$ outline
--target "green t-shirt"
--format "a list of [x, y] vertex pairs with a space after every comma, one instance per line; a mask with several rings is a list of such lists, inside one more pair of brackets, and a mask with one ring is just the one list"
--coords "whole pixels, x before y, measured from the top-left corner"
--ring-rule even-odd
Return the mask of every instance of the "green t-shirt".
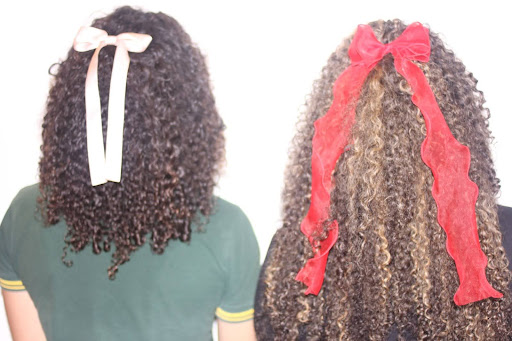
[[253, 301], [259, 269], [259, 249], [249, 221], [238, 207], [217, 197], [214, 211], [204, 228], [204, 232], [198, 232], [194, 226], [190, 244], [172, 240], [162, 255], [153, 254], [147, 244], [133, 254], [130, 261], [121, 266], [115, 280], [109, 280], [106, 270], [110, 264], [111, 253], [93, 254], [91, 246], [78, 253], [68, 253], [67, 259], [72, 260], [74, 265], [68, 268], [61, 261], [66, 225], [64, 221], [46, 229], [37, 210], [38, 185], [33, 185], [20, 191], [7, 211], [0, 228], [0, 284], [4, 290], [27, 290], [35, 304], [44, 330], [48, 340], [211, 340], [211, 327], [215, 316], [229, 322], [241, 322], [253, 318]]

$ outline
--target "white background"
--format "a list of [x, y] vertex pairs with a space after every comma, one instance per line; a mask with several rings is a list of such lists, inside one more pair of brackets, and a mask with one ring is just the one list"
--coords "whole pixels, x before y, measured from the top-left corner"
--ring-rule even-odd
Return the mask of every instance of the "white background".
[[[178, 20], [207, 57], [218, 108], [227, 126], [227, 167], [217, 190], [218, 194], [241, 207], [250, 218], [259, 242], [263, 259], [271, 237], [280, 223], [280, 195], [289, 142], [293, 134], [295, 121], [315, 80], [328, 57], [342, 40], [353, 32], [358, 24], [380, 19], [400, 18], [406, 22], [420, 21], [439, 34], [479, 81], [478, 88], [484, 91], [491, 114], [490, 126], [494, 136], [493, 153], [498, 174], [502, 181], [501, 204], [512, 206], [512, 185], [510, 153], [508, 149], [512, 144], [510, 100], [512, 96], [511, 35], [509, 28], [510, 10], [503, 7], [508, 1], [371, 1], [367, 0], [337, 1], [201, 1], [145, 0], [140, 2], [107, 0], [69, 1], [51, 1], [5, 3], [0, 14], [1, 43], [0, 62], [0, 163], [0, 218], [4, 215], [11, 200], [21, 187], [37, 182], [41, 122], [50, 79], [47, 73], [49, 65], [64, 58], [79, 27], [123, 4], [138, 5], [142, 3], [144, 9], [165, 12]], [[0, 314], [0, 341], [10, 338], [3, 310]]]

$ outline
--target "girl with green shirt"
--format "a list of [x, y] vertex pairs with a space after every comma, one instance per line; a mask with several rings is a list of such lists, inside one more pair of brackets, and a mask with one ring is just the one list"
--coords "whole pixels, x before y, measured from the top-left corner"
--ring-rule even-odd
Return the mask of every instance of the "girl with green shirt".
[[219, 320], [219, 340], [255, 340], [252, 322], [254, 293], [259, 267], [258, 246], [249, 221], [238, 207], [212, 195], [224, 155], [223, 123], [216, 110], [203, 57], [177, 22], [163, 13], [145, 13], [124, 6], [106, 17], [95, 20], [91, 28], [82, 28], [67, 58], [58, 67], [48, 100], [43, 126], [43, 140], [39, 184], [22, 189], [13, 201], [0, 226], [0, 282], [13, 339], [21, 340], [210, 340], [213, 319]]

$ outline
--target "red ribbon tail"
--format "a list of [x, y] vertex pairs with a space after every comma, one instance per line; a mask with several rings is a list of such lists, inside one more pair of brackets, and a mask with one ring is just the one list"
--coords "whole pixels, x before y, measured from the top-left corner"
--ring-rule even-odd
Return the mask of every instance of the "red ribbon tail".
[[324, 273], [326, 265], [327, 257], [321, 257], [319, 258], [315, 258], [309, 259], [304, 267], [300, 270], [295, 279], [298, 281], [302, 282], [308, 287], [305, 292], [306, 295], [311, 294], [318, 295], [319, 292], [323, 283], [324, 276], [318, 276], [317, 273]]
[[460, 285], [454, 296], [454, 301], [456, 305], [460, 306], [486, 299], [491, 297], [494, 298], [499, 298], [503, 297], [503, 294], [494, 289], [487, 280], [485, 270], [488, 261], [482, 251], [480, 251], [481, 256], [479, 262], [471, 263], [465, 267], [461, 266], [458, 267], [459, 277], [461, 278]]
[[466, 282], [467, 285], [460, 285], [454, 296], [454, 301], [456, 305], [460, 306], [475, 302], [489, 298], [502, 298], [503, 294], [494, 289], [488, 282], [483, 271], [478, 281], [477, 279], [478, 286], [471, 285], [473, 282]]
[[336, 242], [338, 237], [338, 225], [336, 221], [333, 221], [330, 227], [327, 238], [320, 242], [320, 247], [315, 256], [307, 261], [304, 267], [300, 270], [295, 279], [298, 281], [302, 282], [308, 287], [305, 292], [306, 295], [311, 294], [318, 295], [321, 289], [323, 283], [325, 270], [329, 252], [330, 250]]
[[413, 91], [412, 101], [421, 111], [424, 117], [427, 133], [421, 148], [421, 156], [426, 165], [431, 169], [434, 179], [432, 194], [438, 209], [438, 223], [446, 231], [447, 239], [446, 246], [449, 254], [454, 260], [459, 278], [460, 286], [454, 297], [454, 302], [458, 305], [463, 305], [491, 297], [499, 298], [503, 295], [493, 289], [487, 280], [485, 274], [487, 259], [480, 246], [475, 209], [478, 195], [478, 187], [469, 177], [471, 157], [469, 149], [456, 140], [448, 126], [425, 76], [419, 67], [409, 60], [404, 60], [395, 56], [395, 65], [398, 72], [403, 75], [410, 85]]

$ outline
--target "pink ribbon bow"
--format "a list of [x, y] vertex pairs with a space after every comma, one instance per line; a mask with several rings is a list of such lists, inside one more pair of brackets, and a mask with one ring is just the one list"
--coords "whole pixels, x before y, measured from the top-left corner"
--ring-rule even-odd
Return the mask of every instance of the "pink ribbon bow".
[[370, 71], [388, 52], [394, 56], [395, 69], [407, 80], [413, 91], [412, 101], [421, 111], [425, 120], [427, 135], [422, 145], [421, 152], [422, 159], [432, 171], [434, 178], [432, 193], [438, 208], [438, 221], [447, 235], [447, 251], [455, 262], [460, 282], [460, 286], [454, 296], [454, 302], [458, 305], [463, 305], [490, 297], [499, 298], [503, 295], [492, 288], [485, 277], [485, 270], [487, 259], [480, 247], [477, 229], [475, 207], [478, 191], [477, 185], [469, 179], [468, 173], [471, 159], [469, 149], [454, 138], [439, 108], [434, 95], [422, 71], [412, 60], [428, 62], [430, 55], [430, 45], [428, 29], [416, 22], [407, 27], [400, 37], [385, 46], [377, 40], [370, 26], [359, 25], [349, 49], [349, 53], [352, 63], [336, 80], [333, 91], [334, 99], [329, 111], [315, 122], [315, 134], [313, 140], [311, 201], [308, 213], [301, 224], [301, 231], [307, 236], [314, 251], [314, 255], [299, 272], [296, 279], [309, 286], [305, 294], [318, 294], [322, 286], [328, 254], [338, 237], [338, 223], [334, 219], [328, 228], [327, 238], [319, 242], [315, 239], [323, 232], [323, 224], [329, 219], [330, 193], [332, 186], [332, 173], [338, 160], [348, 143], [350, 132], [355, 120], [355, 110], [362, 86]]
[[[152, 39], [151, 35], [134, 33], [125, 33], [115, 36], [109, 36], [106, 31], [92, 27], [82, 27], [75, 38], [73, 46], [76, 51], [83, 52], [95, 49], [88, 69], [85, 86], [87, 143], [89, 166], [92, 186], [103, 184], [109, 181], [120, 182], [121, 176], [124, 115], [125, 103], [126, 81], [130, 60], [128, 52], [140, 53], [145, 51]], [[108, 123], [106, 153], [104, 146], [102, 128], [100, 95], [98, 85], [98, 58], [100, 50], [107, 45], [113, 45], [117, 46], [115, 54], [110, 85], [108, 111]]]

